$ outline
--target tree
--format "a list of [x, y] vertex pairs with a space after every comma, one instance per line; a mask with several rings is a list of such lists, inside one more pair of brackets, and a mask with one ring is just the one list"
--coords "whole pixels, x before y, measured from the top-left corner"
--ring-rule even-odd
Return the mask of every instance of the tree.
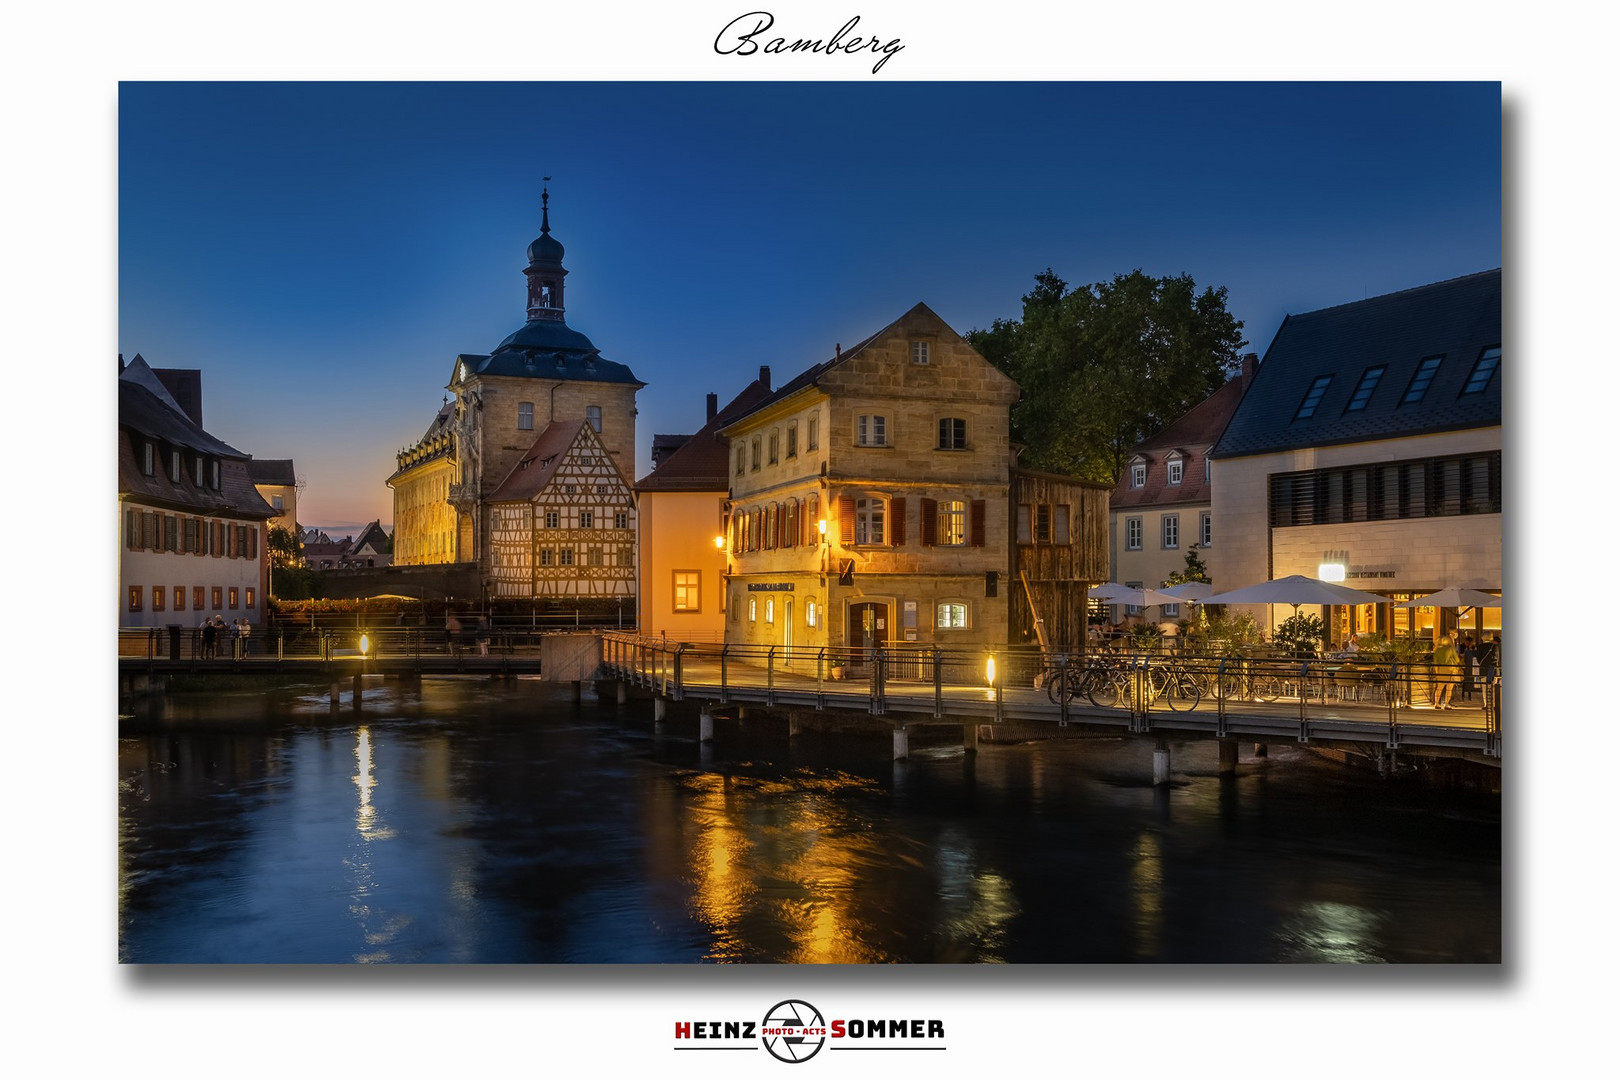
[[269, 528], [267, 540], [267, 547], [272, 568], [290, 568], [300, 566], [302, 562], [301, 545], [295, 533], [282, 525]]
[[1199, 290], [1189, 275], [1154, 278], [1139, 269], [1106, 282], [1072, 288], [1049, 269], [1035, 276], [1035, 287], [1023, 297], [1022, 320], [996, 320], [988, 330], [970, 330], [966, 339], [990, 362], [1019, 382], [1023, 392], [1012, 412], [1012, 435], [1023, 446], [1022, 465], [1111, 484], [1117, 483], [1129, 452], [1219, 388], [1239, 367], [1243, 324], [1227, 312], [1225, 287]]
[[1206, 567], [1199, 555], [1196, 547], [1190, 547], [1185, 555], [1185, 567], [1170, 574], [1162, 583], [1162, 587], [1171, 587], [1191, 582], [1211, 583]]

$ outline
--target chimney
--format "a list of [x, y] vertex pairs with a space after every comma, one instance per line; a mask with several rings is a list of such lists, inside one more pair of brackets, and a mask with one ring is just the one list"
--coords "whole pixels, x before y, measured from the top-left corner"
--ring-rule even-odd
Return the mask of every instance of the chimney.
[[835, 358], [841, 359], [841, 343], [835, 343]]
[[1257, 371], [1258, 361], [1257, 354], [1250, 352], [1242, 356], [1240, 369], [1241, 387], [1245, 391], [1252, 382]]
[[758, 380], [765, 390], [771, 389], [771, 373], [769, 365], [761, 365], [759, 369], [759, 376]]
[[711, 392], [706, 395], [706, 422], [713, 422], [717, 413], [717, 393]]

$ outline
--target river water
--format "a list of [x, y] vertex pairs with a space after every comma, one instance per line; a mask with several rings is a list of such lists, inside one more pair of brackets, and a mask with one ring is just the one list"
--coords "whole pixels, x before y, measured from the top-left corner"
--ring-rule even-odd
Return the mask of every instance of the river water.
[[1175, 784], [1153, 788], [1150, 740], [1079, 738], [918, 748], [907, 762], [891, 762], [888, 738], [788, 737], [781, 721], [720, 725], [716, 745], [698, 745], [695, 720], [676, 717], [655, 733], [649, 703], [572, 705], [565, 690], [536, 681], [428, 680], [417, 689], [369, 681], [362, 713], [305, 690], [173, 696], [153, 715], [124, 719], [119, 742], [119, 959], [135, 963], [278, 963], [1501, 962], [1502, 889], [1500, 800], [1377, 778], [1289, 747], [1255, 760], [1246, 744], [1236, 779], [1217, 776], [1214, 743], [1172, 743]]

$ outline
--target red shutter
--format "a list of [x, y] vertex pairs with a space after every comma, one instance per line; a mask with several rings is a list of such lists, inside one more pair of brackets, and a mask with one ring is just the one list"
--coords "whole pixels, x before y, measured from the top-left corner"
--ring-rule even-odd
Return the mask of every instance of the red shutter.
[[843, 545], [853, 545], [855, 537], [855, 520], [856, 512], [855, 501], [852, 497], [842, 496], [838, 499], [839, 506], [840, 540]]
[[983, 547], [986, 543], [986, 504], [984, 500], [972, 500], [971, 509], [970, 542], [972, 546]]
[[904, 546], [906, 538], [906, 500], [903, 496], [891, 499], [890, 506], [891, 528], [891, 544], [896, 547]]
[[921, 520], [920, 525], [920, 543], [925, 546], [933, 546], [937, 544], [937, 501], [929, 498], [921, 498], [920, 503]]

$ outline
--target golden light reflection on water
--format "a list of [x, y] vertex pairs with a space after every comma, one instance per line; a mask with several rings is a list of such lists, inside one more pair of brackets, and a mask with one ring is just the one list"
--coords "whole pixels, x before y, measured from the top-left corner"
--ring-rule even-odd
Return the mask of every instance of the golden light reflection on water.
[[[689, 840], [687, 871], [693, 886], [691, 906], [694, 917], [709, 929], [713, 943], [707, 960], [744, 961], [756, 960], [759, 942], [773, 939], [772, 958], [780, 962], [807, 964], [884, 963], [900, 959], [872, 943], [892, 938], [895, 924], [913, 924], [920, 936], [943, 923], [953, 941], [972, 940], [977, 950], [991, 946], [1019, 909], [1008, 881], [981, 869], [973, 852], [952, 843], [948, 856], [932, 851], [920, 841], [913, 850], [900, 849], [868, 828], [853, 800], [874, 787], [873, 782], [844, 775], [799, 775], [781, 781], [705, 774], [687, 778]], [[938, 881], [934, 895], [919, 893], [920, 910], [901, 890], [917, 881], [917, 870]]]
[[1144, 832], [1139, 838], [1133, 852], [1131, 867], [1131, 879], [1135, 913], [1136, 955], [1137, 959], [1152, 959], [1158, 956], [1161, 945], [1163, 910], [1163, 874], [1162, 855], [1158, 838], [1154, 833]]

